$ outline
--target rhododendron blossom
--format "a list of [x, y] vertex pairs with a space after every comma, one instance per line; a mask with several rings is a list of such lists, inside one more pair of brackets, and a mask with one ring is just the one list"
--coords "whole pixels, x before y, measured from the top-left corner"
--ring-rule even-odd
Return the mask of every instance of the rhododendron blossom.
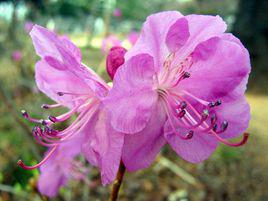
[[[60, 186], [66, 184], [68, 178], [83, 178], [86, 172], [74, 158], [82, 153], [92, 165], [99, 167], [101, 171], [102, 183], [107, 184], [114, 180], [118, 169], [121, 157], [121, 149], [123, 145], [124, 135], [113, 130], [110, 124], [109, 115], [101, 103], [111, 88], [96, 74], [81, 62], [82, 58], [80, 50], [65, 37], [59, 37], [54, 33], [42, 27], [35, 25], [30, 33], [33, 41], [36, 52], [42, 59], [36, 63], [35, 70], [35, 77], [38, 88], [52, 99], [58, 103], [54, 104], [45, 104], [41, 107], [45, 109], [50, 109], [58, 107], [66, 107], [70, 110], [62, 115], [56, 116], [51, 115], [46, 119], [36, 119], [31, 117], [24, 109], [22, 113], [25, 118], [40, 125], [33, 128], [33, 133], [34, 137], [40, 144], [49, 148], [43, 160], [35, 166], [27, 166], [20, 160], [17, 164], [26, 169], [32, 169], [41, 167], [41, 176], [39, 182], [39, 190], [43, 193], [49, 196], [54, 196]], [[63, 130], [57, 130], [53, 128], [54, 123], [64, 122], [74, 116], [77, 114], [76, 118], [68, 127]]]
[[125, 135], [125, 139], [122, 156], [123, 161], [127, 169], [131, 171], [149, 166], [163, 145], [168, 143], [179, 156], [192, 163], [198, 163], [208, 158], [220, 142], [227, 145], [236, 147], [244, 144], [248, 138], [248, 134], [244, 134], [240, 142], [230, 142], [227, 138], [233, 138], [240, 135], [248, 126], [250, 115], [249, 107], [244, 95], [250, 70], [249, 54], [240, 41], [231, 34], [226, 33], [226, 24], [219, 16], [197, 15], [189, 15], [185, 16], [175, 11], [169, 11], [150, 15], [144, 24], [140, 37], [134, 46], [125, 54], [125, 62], [116, 72], [112, 89], [104, 102], [111, 112], [111, 123], [114, 129], [120, 132], [132, 134], [133, 135]]

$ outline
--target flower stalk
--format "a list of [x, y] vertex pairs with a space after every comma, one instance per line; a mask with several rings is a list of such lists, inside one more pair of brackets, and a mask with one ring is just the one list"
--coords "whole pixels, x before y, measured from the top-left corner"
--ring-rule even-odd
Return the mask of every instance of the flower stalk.
[[124, 164], [123, 164], [122, 160], [121, 160], [119, 168], [117, 174], [116, 179], [113, 184], [112, 189], [110, 196], [109, 201], [116, 201], [118, 196], [119, 192], [123, 179], [125, 172], [126, 169]]

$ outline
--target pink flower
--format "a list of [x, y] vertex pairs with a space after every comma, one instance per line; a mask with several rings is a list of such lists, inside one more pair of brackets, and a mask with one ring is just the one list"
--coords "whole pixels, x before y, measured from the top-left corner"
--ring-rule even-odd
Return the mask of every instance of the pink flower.
[[24, 25], [24, 29], [27, 33], [31, 33], [30, 32], [32, 29], [34, 25], [34, 23], [30, 21], [26, 21]]
[[12, 57], [13, 61], [18, 62], [22, 59], [22, 55], [21, 51], [17, 50], [12, 53]]
[[113, 16], [119, 18], [123, 15], [122, 14], [121, 9], [117, 8], [116, 8], [113, 13]]
[[132, 46], [135, 45], [135, 44], [139, 37], [139, 33], [135, 31], [131, 31], [128, 35], [128, 37], [127, 35], [128, 40]]
[[[49, 150], [44, 159], [36, 165], [32, 166], [27, 166], [20, 160], [17, 164], [26, 169], [32, 169], [41, 167], [41, 175], [39, 183], [39, 188], [42, 193], [53, 196], [60, 186], [64, 185], [66, 180], [72, 176], [71, 172], [75, 172], [71, 163], [76, 155], [82, 153], [92, 165], [99, 167], [101, 171], [102, 181], [104, 185], [109, 183], [114, 180], [121, 158], [121, 149], [123, 145], [123, 134], [115, 131], [111, 128], [109, 116], [102, 103], [110, 88], [98, 75], [88, 68], [81, 62], [82, 56], [79, 49], [65, 37], [59, 37], [55, 33], [37, 25], [35, 25], [30, 33], [36, 52], [42, 59], [36, 63], [35, 70], [35, 77], [38, 88], [57, 103], [51, 105], [45, 104], [41, 107], [45, 109], [50, 109], [58, 107], [67, 107], [70, 111], [58, 116], [49, 116], [46, 120], [32, 118], [26, 111], [22, 111], [23, 116], [27, 119], [33, 122], [42, 124], [44, 127], [38, 126], [33, 129], [33, 135], [40, 144], [49, 148]], [[53, 129], [54, 124], [66, 121], [76, 114], [78, 114], [76, 118], [70, 126], [61, 131]], [[59, 175], [54, 177], [56, 169], [59, 169]], [[43, 179], [44, 177], [53, 178], [53, 180]]]
[[250, 70], [250, 62], [248, 52], [237, 38], [225, 32], [227, 26], [219, 16], [193, 15], [184, 16], [178, 12], [169, 11], [150, 15], [144, 24], [139, 40], [125, 55], [126, 62], [116, 72], [113, 86], [105, 102], [111, 112], [111, 124], [117, 131], [132, 134], [125, 136], [122, 158], [124, 163], [129, 171], [147, 167], [151, 164], [163, 145], [168, 143], [179, 156], [192, 163], [198, 163], [208, 158], [220, 142], [230, 146], [239, 146], [247, 142], [248, 134], [244, 134], [242, 141], [235, 143], [230, 142], [226, 139], [237, 137], [248, 127], [250, 116], [249, 106], [244, 95]]
[[115, 46], [120, 46], [122, 42], [120, 42], [122, 41], [118, 39], [116, 35], [109, 35], [109, 36], [103, 39], [102, 41], [102, 45], [101, 49], [104, 54], [106, 54], [110, 49], [111, 48]]

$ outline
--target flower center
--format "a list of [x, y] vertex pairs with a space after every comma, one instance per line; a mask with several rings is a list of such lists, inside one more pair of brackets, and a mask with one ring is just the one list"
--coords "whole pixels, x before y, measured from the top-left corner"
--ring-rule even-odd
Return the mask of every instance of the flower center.
[[[225, 120], [221, 122], [218, 121], [217, 114], [217, 108], [221, 106], [222, 102], [221, 100], [213, 100], [209, 102], [205, 100], [201, 99], [186, 91], [182, 89], [179, 91], [174, 89], [182, 80], [189, 81], [190, 75], [189, 71], [193, 64], [193, 60], [191, 54], [182, 61], [179, 62], [179, 65], [176, 65], [174, 61], [175, 53], [171, 53], [167, 58], [164, 63], [162, 70], [159, 74], [158, 78], [159, 82], [158, 88], [157, 90], [160, 98], [163, 100], [166, 113], [168, 118], [168, 122], [171, 128], [173, 133], [177, 134], [181, 139], [190, 140], [195, 134], [202, 135], [210, 135], [216, 137], [217, 140], [227, 145], [232, 146], [239, 146], [244, 144], [247, 140], [249, 134], [245, 134], [241, 142], [236, 143], [232, 143], [222, 138], [220, 134], [225, 132], [228, 127], [228, 121]], [[179, 133], [177, 130], [178, 126], [182, 130], [186, 130], [186, 133]]]

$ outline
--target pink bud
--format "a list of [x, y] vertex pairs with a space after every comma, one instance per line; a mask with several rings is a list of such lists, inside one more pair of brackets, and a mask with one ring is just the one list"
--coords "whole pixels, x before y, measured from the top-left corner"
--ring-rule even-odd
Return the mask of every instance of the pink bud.
[[126, 49], [120, 46], [116, 46], [112, 48], [111, 48], [107, 56], [106, 61], [106, 69], [111, 79], [113, 80], [115, 74], [117, 69], [125, 62], [124, 56], [127, 51]]

